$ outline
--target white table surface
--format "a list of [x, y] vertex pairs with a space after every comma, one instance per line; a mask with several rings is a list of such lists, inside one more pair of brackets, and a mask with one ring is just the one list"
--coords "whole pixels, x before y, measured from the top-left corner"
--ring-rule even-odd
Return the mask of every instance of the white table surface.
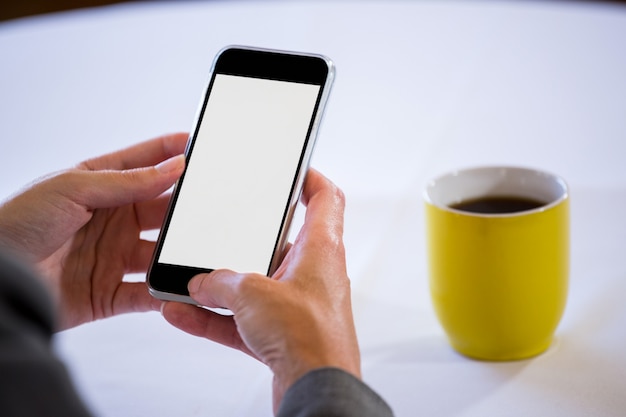
[[[0, 196], [5, 196], [37, 176], [70, 166], [82, 160], [167, 132], [189, 130], [214, 54], [226, 44], [241, 44], [324, 53], [335, 61], [338, 73], [312, 164], [341, 185], [347, 196], [345, 243], [354, 292], [354, 308], [362, 350], [364, 379], [387, 399], [398, 416], [626, 416], [626, 217], [626, 8], [604, 4], [524, 2], [386, 1], [350, 2], [237, 2], [139, 3], [0, 23]], [[516, 164], [544, 169], [565, 176], [572, 189], [572, 249], [570, 298], [553, 346], [544, 354], [531, 360], [506, 363], [475, 362], [452, 352], [433, 313], [428, 294], [421, 192], [428, 178], [453, 169], [486, 164]], [[90, 406], [101, 416], [270, 416], [271, 375], [265, 367], [244, 355], [173, 329], [156, 313], [123, 316], [61, 332], [55, 343]]]

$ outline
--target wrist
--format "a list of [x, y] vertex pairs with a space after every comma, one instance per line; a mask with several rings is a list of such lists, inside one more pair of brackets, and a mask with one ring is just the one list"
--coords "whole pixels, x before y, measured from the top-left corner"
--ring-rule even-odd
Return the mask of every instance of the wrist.
[[269, 365], [274, 375], [274, 389], [284, 394], [289, 388], [308, 373], [322, 369], [331, 368], [341, 370], [360, 380], [361, 379], [360, 356], [357, 348], [356, 352], [329, 352], [326, 354], [320, 354], [320, 352], [309, 352], [309, 354], [300, 353], [296, 355], [287, 355], [275, 363]]

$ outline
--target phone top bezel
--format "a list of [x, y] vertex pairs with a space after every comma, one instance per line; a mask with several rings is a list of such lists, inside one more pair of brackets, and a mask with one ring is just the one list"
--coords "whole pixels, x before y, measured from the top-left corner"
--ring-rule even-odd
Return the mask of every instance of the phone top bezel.
[[331, 62], [326, 56], [311, 54], [305, 54], [275, 50], [234, 46], [222, 49], [214, 64], [212, 80], [216, 74], [220, 74], [259, 78], [324, 86], [333, 67]]
[[[194, 126], [189, 138], [185, 152], [188, 164], [201, 125], [215, 78], [219, 74], [319, 85], [320, 89], [292, 185], [268, 270], [266, 275], [271, 276], [282, 260], [282, 253], [288, 237], [289, 224], [300, 196], [309, 161], [316, 139], [317, 132], [334, 77], [334, 65], [330, 59], [322, 55], [252, 47], [233, 45], [224, 48], [217, 54], [213, 62], [208, 83], [194, 121]], [[172, 208], [178, 197], [180, 186], [184, 180], [186, 169], [174, 186], [166, 218], [160, 231], [150, 268], [147, 275], [147, 281], [150, 293], [155, 297], [165, 300], [194, 303], [187, 290], [187, 284], [192, 277], [200, 273], [213, 271], [211, 269], [158, 263], [163, 241], [171, 220]]]

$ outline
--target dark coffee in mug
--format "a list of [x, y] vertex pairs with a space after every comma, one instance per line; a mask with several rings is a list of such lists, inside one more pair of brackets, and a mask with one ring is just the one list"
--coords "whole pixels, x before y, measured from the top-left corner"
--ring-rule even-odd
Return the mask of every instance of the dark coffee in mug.
[[499, 214], [519, 212], [538, 208], [546, 204], [545, 202], [531, 198], [514, 196], [487, 196], [463, 201], [449, 206], [454, 209], [473, 213], [486, 214]]

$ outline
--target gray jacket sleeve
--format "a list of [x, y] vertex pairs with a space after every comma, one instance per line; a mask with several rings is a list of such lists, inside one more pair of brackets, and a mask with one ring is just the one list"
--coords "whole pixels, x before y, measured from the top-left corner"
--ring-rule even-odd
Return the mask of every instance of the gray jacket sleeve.
[[51, 347], [54, 315], [51, 300], [42, 284], [33, 273], [5, 253], [0, 253], [0, 415], [10, 417], [54, 416], [77, 417], [86, 417], [90, 415], [82, 401], [78, 396], [64, 365], [56, 358]]
[[364, 383], [349, 373], [336, 368], [323, 368], [309, 372], [301, 378], [291, 387], [286, 392], [276, 417], [392, 417], [393, 413], [391, 409], [382, 398]]

